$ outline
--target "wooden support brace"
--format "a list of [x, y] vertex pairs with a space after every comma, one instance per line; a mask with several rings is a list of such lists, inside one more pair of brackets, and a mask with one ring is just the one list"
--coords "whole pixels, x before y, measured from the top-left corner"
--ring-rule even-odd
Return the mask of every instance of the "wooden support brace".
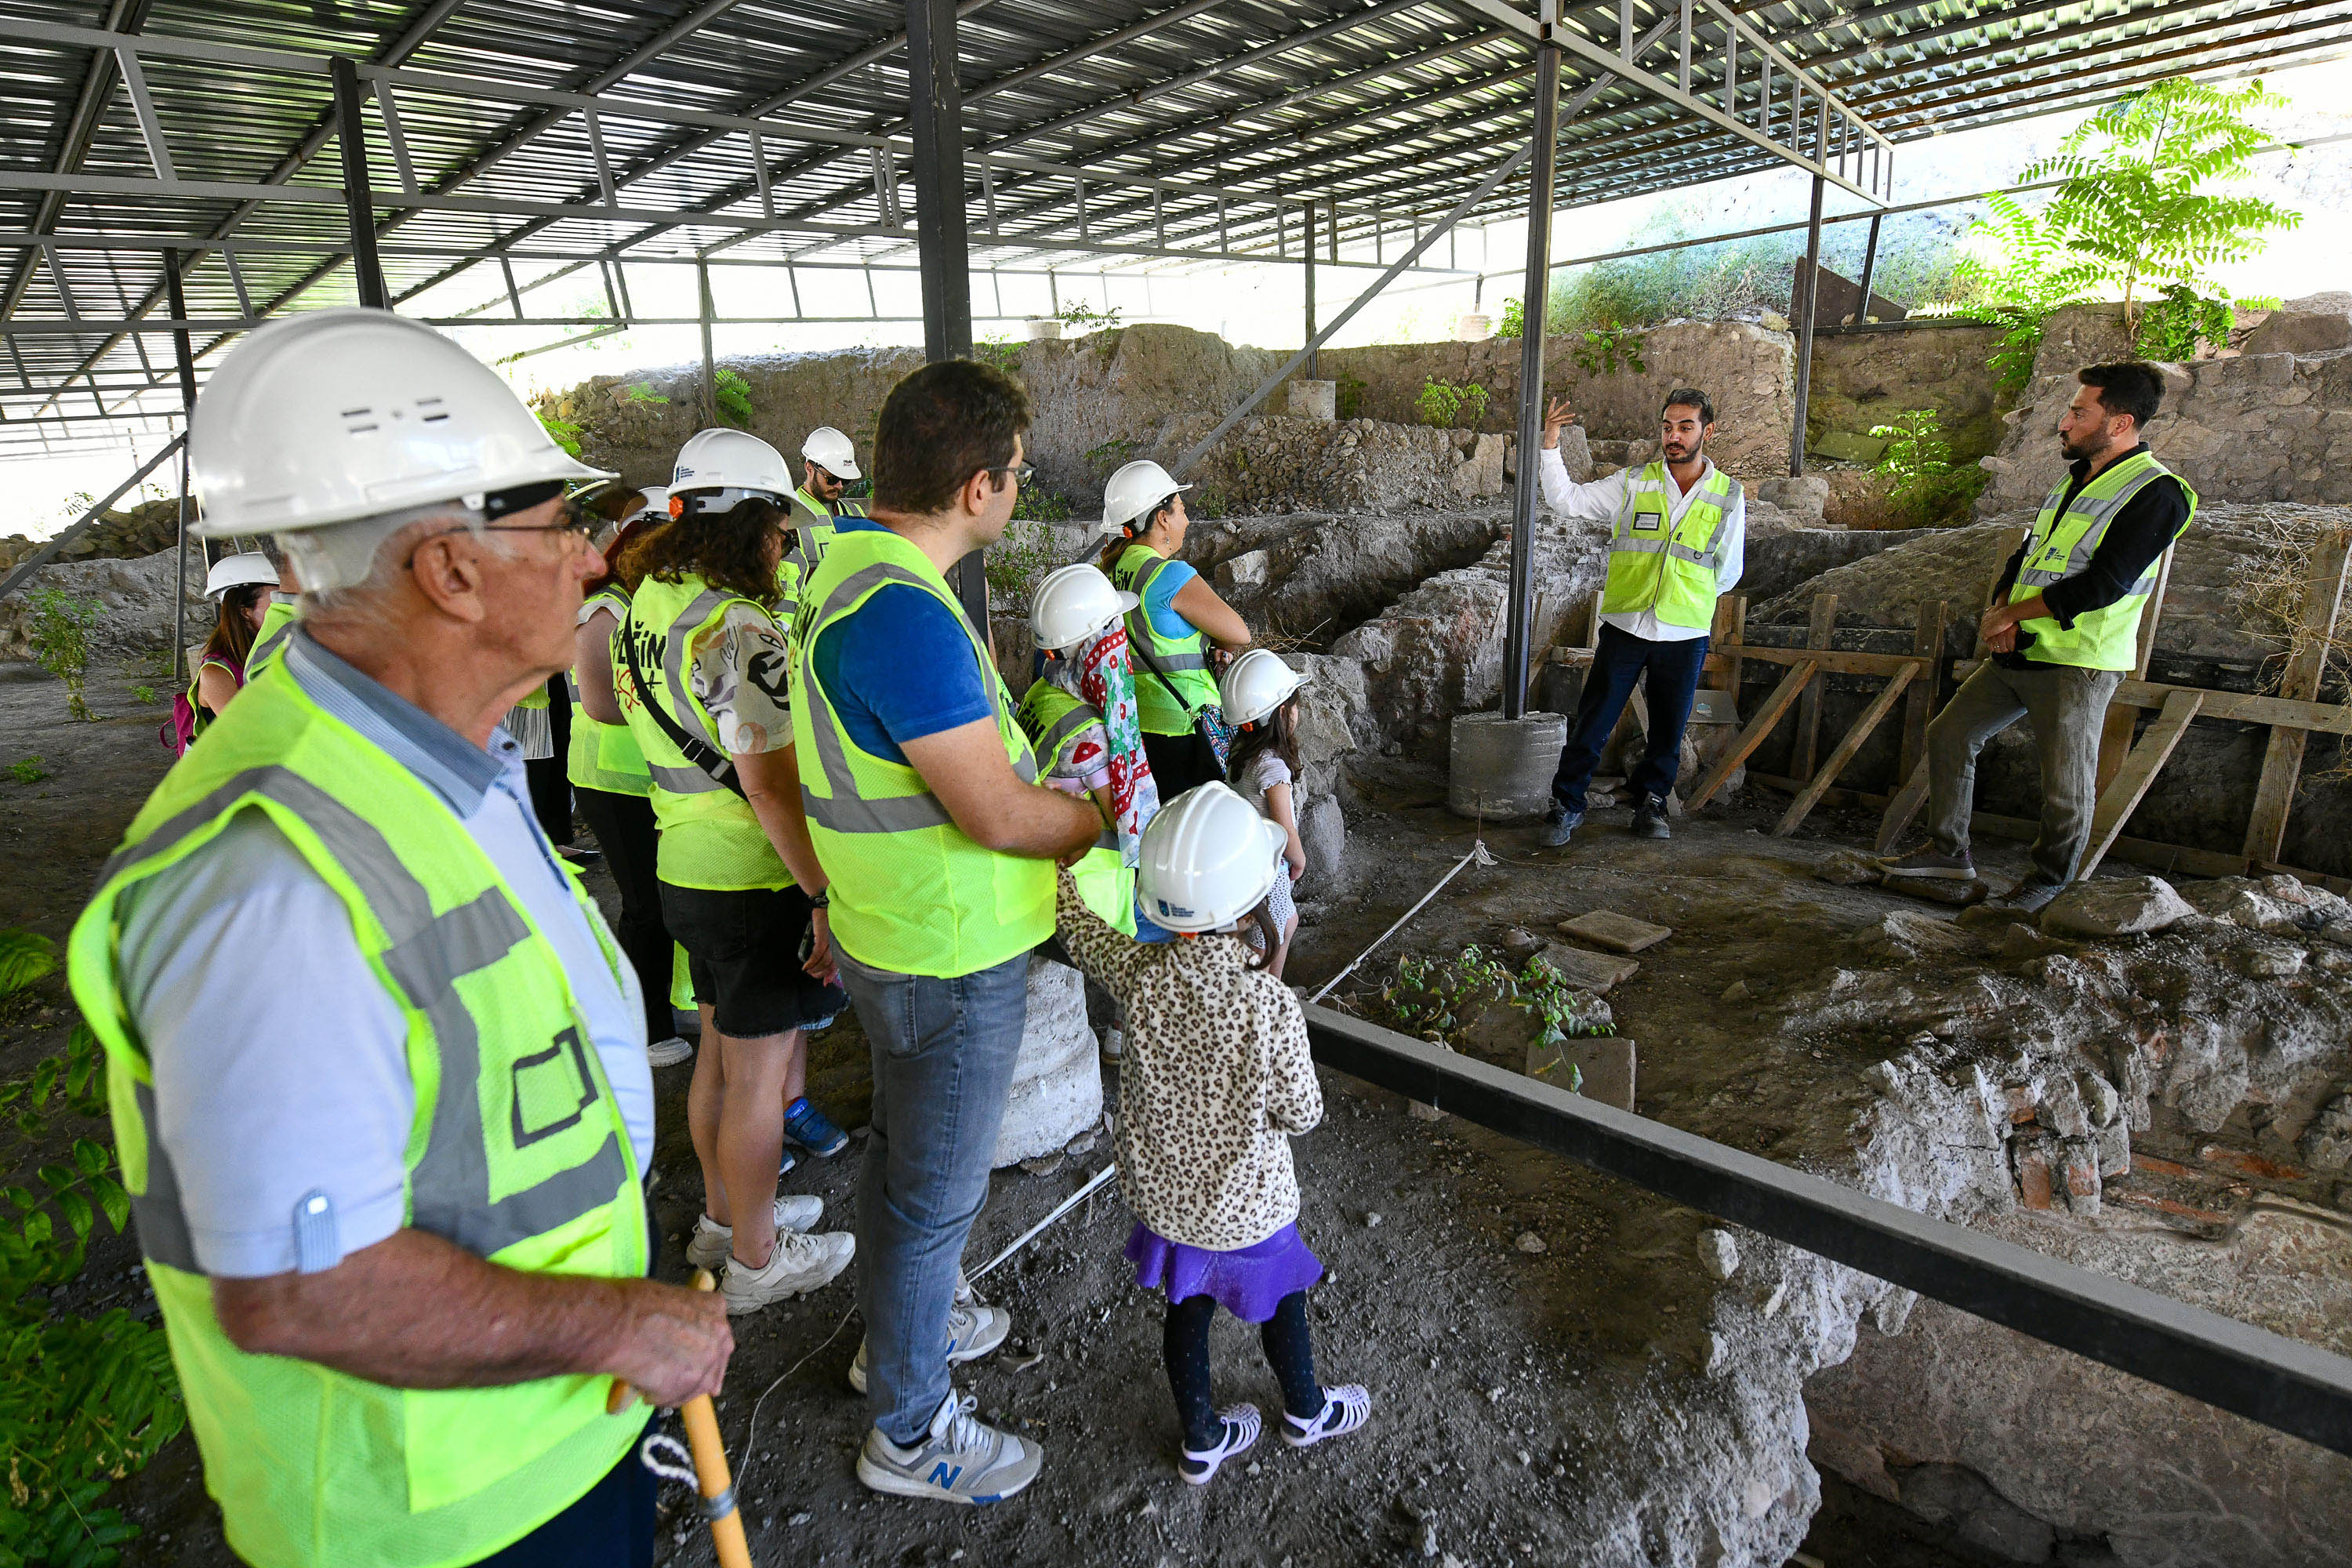
[[[2317, 697], [2347, 585], [2347, 562], [2352, 562], [2352, 533], [2339, 532], [2320, 541], [2314, 551], [2298, 621], [2298, 634], [2279, 685], [2279, 698], [2308, 701]], [[2281, 859], [2289, 814], [2296, 793], [2309, 732], [2299, 729], [2275, 727], [2271, 733], [2251, 813], [2242, 851], [2252, 861], [2274, 862]]]
[[1749, 723], [1702, 779], [1687, 803], [1686, 809], [1696, 811], [1717, 791], [1733, 770], [1742, 764], [1769, 733], [1815, 677], [1817, 667], [1809, 662], [1793, 667], [1776, 687]]
[[1930, 789], [1929, 762], [1923, 754], [1914, 765], [1904, 784], [1887, 804], [1874, 843], [1874, 852], [1883, 855], [1890, 853], [1895, 844], [1908, 830], [1927, 801]]
[[[1706, 662], [1707, 672], [1715, 675], [1710, 687], [1733, 693], [1735, 709], [1743, 669], [1738, 649], [1744, 641], [1745, 619], [1748, 603], [1745, 595], [1728, 595], [1717, 599], [1710, 637], [1710, 657]], [[1718, 665], [1717, 655], [1727, 658], [1727, 664]]]
[[[2096, 775], [2096, 787], [2103, 795], [2119, 773], [2131, 749], [2137, 714], [2133, 708], [2112, 701], [2103, 721]], [[2129, 678], [2135, 681], [2146, 679], [2166, 598], [2174, 552], [2168, 548], [2159, 556], [2156, 580], [2137, 627], [2135, 664]]]
[[[1823, 682], [1817, 681], [1805, 689], [1799, 708], [1796, 737], [1790, 772], [1794, 776], [1810, 778], [1815, 771]], [[1832, 647], [1838, 600], [1837, 595], [1822, 593], [1813, 597], [1807, 647], [1809, 650], [1827, 650]]]
[[1944, 656], [1949, 606], [1948, 601], [1922, 602], [1915, 632], [1914, 652], [1928, 660], [1920, 679], [1908, 690], [1897, 776], [1907, 778], [1925, 753], [1926, 729], [1933, 715]]
[[1821, 799], [1911, 683], [1912, 672], [1908, 668], [1892, 678], [1852, 726], [1773, 829], [1775, 836], [1789, 837]]
[[2112, 784], [2099, 795], [2092, 825], [2091, 840], [2074, 874], [2077, 879], [2087, 879], [2106, 854], [2202, 706], [2203, 694], [2192, 689], [2179, 689], [2167, 699], [2161, 712], [2128, 755]]

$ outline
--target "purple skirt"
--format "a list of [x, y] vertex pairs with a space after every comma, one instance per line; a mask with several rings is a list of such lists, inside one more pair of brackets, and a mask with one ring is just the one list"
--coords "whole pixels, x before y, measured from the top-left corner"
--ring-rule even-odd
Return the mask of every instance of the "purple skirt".
[[1272, 1319], [1282, 1298], [1313, 1286], [1323, 1276], [1323, 1266], [1303, 1241], [1294, 1222], [1262, 1242], [1239, 1250], [1209, 1250], [1172, 1242], [1139, 1222], [1127, 1244], [1124, 1256], [1137, 1266], [1136, 1283], [1144, 1289], [1163, 1290], [1171, 1302], [1206, 1294], [1241, 1321], [1262, 1323]]

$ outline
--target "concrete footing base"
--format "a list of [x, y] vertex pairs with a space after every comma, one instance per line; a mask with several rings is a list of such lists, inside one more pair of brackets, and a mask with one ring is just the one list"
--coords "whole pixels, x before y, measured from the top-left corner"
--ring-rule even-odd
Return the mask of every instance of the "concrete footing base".
[[1061, 1151], [1073, 1139], [1099, 1121], [1104, 1104], [1096, 1038], [1087, 1020], [1083, 982], [1076, 969], [1033, 954], [1028, 970], [1026, 1022], [992, 1164], [998, 1168]]
[[1454, 816], [1494, 821], [1519, 820], [1542, 816], [1550, 799], [1550, 786], [1566, 738], [1567, 718], [1560, 713], [1531, 712], [1513, 721], [1493, 712], [1458, 715], [1452, 721], [1448, 807]]

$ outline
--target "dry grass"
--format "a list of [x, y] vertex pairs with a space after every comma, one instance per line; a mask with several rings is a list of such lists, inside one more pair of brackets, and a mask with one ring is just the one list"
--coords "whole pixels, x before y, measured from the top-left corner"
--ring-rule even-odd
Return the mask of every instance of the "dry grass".
[[[2247, 613], [2248, 628], [2254, 636], [2279, 647], [2279, 658], [2266, 668], [2265, 686], [2274, 692], [2288, 665], [2309, 653], [2315, 642], [2323, 644], [2320, 692], [2352, 687], [2352, 618], [2340, 612], [2325, 633], [2305, 626], [2303, 616], [2313, 563], [2324, 544], [2340, 540], [2348, 530], [2301, 530], [2284, 521], [2264, 521], [2255, 531], [2266, 548], [2241, 556], [2232, 565], [2232, 587]], [[2352, 749], [2347, 749], [2333, 766], [2310, 777], [2333, 781], [2352, 779]]]

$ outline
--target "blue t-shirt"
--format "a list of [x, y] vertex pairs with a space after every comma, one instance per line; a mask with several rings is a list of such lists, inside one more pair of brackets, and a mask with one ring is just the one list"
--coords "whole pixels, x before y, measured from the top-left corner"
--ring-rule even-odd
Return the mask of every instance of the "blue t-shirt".
[[[822, 630], [812, 653], [815, 674], [856, 744], [871, 754], [904, 764], [902, 743], [994, 716], [994, 705], [961, 616], [930, 594], [909, 584], [887, 584], [872, 594], [856, 612]], [[835, 525], [841, 533], [878, 529], [880, 524], [843, 515]]]
[[1183, 562], [1169, 561], [1151, 580], [1143, 607], [1148, 613], [1154, 629], [1163, 637], [1181, 638], [1193, 635], [1199, 630], [1172, 607], [1173, 596], [1198, 575], [1196, 570]]

